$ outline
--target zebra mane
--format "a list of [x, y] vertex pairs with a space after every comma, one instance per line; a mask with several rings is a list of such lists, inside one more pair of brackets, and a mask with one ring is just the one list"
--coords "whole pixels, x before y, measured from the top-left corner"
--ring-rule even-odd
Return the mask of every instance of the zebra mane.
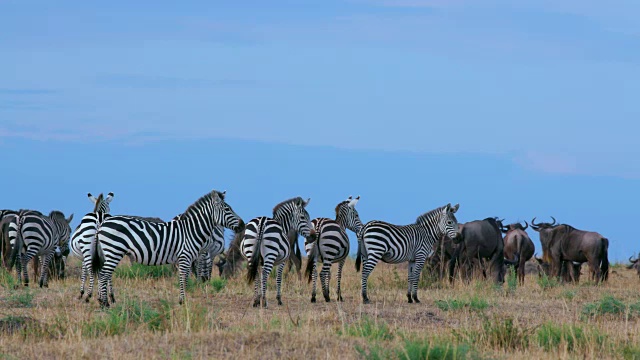
[[337, 205], [335, 209], [336, 217], [339, 213], [339, 209], [344, 205], [349, 203], [350, 201], [348, 200], [344, 200], [346, 201], [343, 201], [338, 204]]
[[98, 209], [100, 205], [104, 200], [104, 196], [103, 193], [100, 193], [96, 200], [93, 212], [95, 213], [98, 212]]
[[214, 190], [210, 192], [209, 192], [201, 197], [188, 207], [182, 215], [185, 215], [195, 211], [199, 208], [205, 203], [210, 200], [214, 194], [216, 194], [223, 200], [224, 200], [225, 194], [219, 191], [215, 190]]
[[65, 217], [64, 214], [60, 211], [56, 210], [54, 210], [50, 212], [49, 217], [52, 219], [63, 219], [64, 221]]
[[441, 213], [442, 211], [446, 206], [443, 206], [436, 208], [421, 215], [417, 218], [415, 224], [420, 224], [426, 222], [429, 217], [438, 213]]
[[273, 209], [273, 211], [274, 217], [276, 213], [280, 211], [281, 208], [289, 204], [296, 202], [301, 204], [305, 202], [304, 201], [301, 197], [296, 197], [283, 201], [275, 206]]

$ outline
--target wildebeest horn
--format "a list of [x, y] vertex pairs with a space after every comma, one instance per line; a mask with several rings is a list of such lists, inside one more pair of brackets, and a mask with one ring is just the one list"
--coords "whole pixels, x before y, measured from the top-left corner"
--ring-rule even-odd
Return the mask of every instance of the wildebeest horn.
[[535, 221], [536, 217], [533, 218], [531, 223], [532, 227], [538, 227], [539, 225], [540, 224], [536, 224]]
[[529, 225], [526, 220], [524, 221], [526, 225], [524, 225], [526, 226], [522, 229], [525, 230], [527, 229]]
[[553, 221], [554, 222], [550, 225], [555, 225], [556, 223], [556, 219], [552, 216], [550, 216]]
[[635, 265], [636, 261], [637, 263], [639, 259], [635, 259], [635, 260], [632, 259], [633, 255], [629, 258], [629, 262], [632, 263], [634, 263]]

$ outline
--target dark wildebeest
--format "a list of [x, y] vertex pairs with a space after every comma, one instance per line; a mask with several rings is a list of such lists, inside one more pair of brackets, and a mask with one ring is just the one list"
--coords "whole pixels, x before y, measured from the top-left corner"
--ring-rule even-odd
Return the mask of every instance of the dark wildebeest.
[[[578, 283], [580, 279], [582, 263], [578, 262], [566, 261], [562, 261], [561, 277], [562, 281], [568, 283], [573, 282]], [[539, 278], [544, 274], [551, 277], [551, 268], [550, 263], [546, 263], [542, 258], [534, 257], [536, 261], [538, 272]]]
[[446, 272], [445, 269], [445, 264], [448, 264], [455, 251], [455, 247], [451, 239], [445, 234], [435, 244], [433, 253], [427, 260], [425, 264], [427, 271], [432, 272], [437, 271], [438, 279], [441, 280], [444, 278]]
[[562, 276], [562, 261], [570, 261], [576, 263], [588, 262], [590, 269], [591, 279], [599, 282], [607, 280], [609, 271], [608, 250], [609, 240], [598, 233], [580, 230], [566, 224], [555, 225], [556, 219], [552, 217], [554, 223], [535, 223], [535, 218], [532, 220], [531, 227], [540, 234], [540, 239], [543, 249], [543, 262], [548, 263], [551, 265], [550, 273], [556, 276]]
[[[504, 281], [504, 264], [509, 262], [504, 260], [504, 245], [501, 230], [502, 226], [496, 218], [485, 218], [487, 219], [473, 221], [463, 224], [460, 235], [457, 239], [453, 239], [453, 243], [458, 244], [449, 263], [449, 274], [450, 280], [453, 284], [455, 265], [463, 263], [463, 260], [469, 260], [474, 266], [474, 268], [482, 268], [482, 259], [488, 259], [489, 272], [496, 283], [502, 284]], [[466, 253], [466, 259], [463, 258], [463, 253]]]
[[635, 260], [630, 257], [629, 260], [631, 264], [627, 266], [627, 269], [636, 269], [638, 275], [640, 278], [640, 252], [638, 256]]
[[220, 277], [225, 278], [229, 278], [234, 276], [239, 269], [241, 265], [245, 260], [245, 259], [240, 250], [240, 244], [244, 236], [244, 231], [236, 233], [233, 239], [230, 244], [228, 249], [226, 253], [220, 254], [219, 261], [215, 263], [219, 270]]
[[525, 222], [524, 228], [520, 223], [514, 223], [506, 226], [501, 230], [505, 233], [504, 238], [504, 257], [514, 263], [516, 268], [516, 271], [520, 284], [524, 284], [525, 276], [525, 263], [534, 256], [535, 248], [534, 244], [526, 232], [529, 225]]

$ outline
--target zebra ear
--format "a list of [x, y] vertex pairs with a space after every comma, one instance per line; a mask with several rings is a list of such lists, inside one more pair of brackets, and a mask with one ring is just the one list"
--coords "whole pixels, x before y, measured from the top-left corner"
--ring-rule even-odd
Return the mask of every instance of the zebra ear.
[[112, 200], [114, 196], [114, 193], [113, 192], [109, 192], [105, 200], [108, 205]]
[[94, 204], [96, 203], [97, 199], [90, 193], [87, 194], [89, 200]]
[[357, 197], [357, 198], [350, 201], [348, 205], [349, 207], [354, 208], [357, 203], [358, 203], [359, 199], [359, 197]]
[[452, 208], [451, 206], [451, 211], [452, 213], [456, 213], [459, 208], [459, 204], [454, 205]]
[[308, 198], [305, 202], [303, 199], [303, 207], [306, 207], [309, 203], [311, 198]]
[[73, 218], [74, 214], [72, 213], [68, 219], [66, 219], [66, 222], [70, 224]]
[[351, 201], [352, 200], [352, 196], [350, 195], [347, 200], [347, 201]]

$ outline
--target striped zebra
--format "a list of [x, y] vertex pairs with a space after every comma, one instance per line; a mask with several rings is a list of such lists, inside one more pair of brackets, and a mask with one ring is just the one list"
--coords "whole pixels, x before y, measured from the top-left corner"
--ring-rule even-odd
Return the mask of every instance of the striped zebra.
[[[273, 208], [273, 218], [265, 217], [257, 217], [248, 222], [240, 246], [243, 255], [248, 262], [248, 274], [247, 279], [249, 283], [255, 282], [253, 307], [258, 307], [262, 301], [262, 306], [267, 308], [266, 291], [266, 284], [273, 267], [277, 265], [277, 303], [282, 306], [281, 295], [282, 274], [286, 262], [290, 254], [290, 245], [287, 234], [293, 230], [304, 237], [308, 237], [314, 234], [311, 224], [309, 215], [305, 208], [311, 199], [303, 200], [300, 196], [281, 202]], [[257, 275], [260, 264], [262, 266], [261, 287]], [[259, 293], [259, 286], [262, 291]]]
[[109, 192], [105, 198], [101, 192], [97, 198], [90, 193], [87, 194], [88, 198], [94, 205], [93, 212], [86, 214], [72, 234], [70, 243], [71, 253], [82, 260], [82, 268], [80, 294], [78, 299], [82, 299], [85, 291], [85, 285], [87, 276], [89, 276], [89, 290], [85, 301], [88, 302], [92, 296], [94, 280], [93, 274], [91, 271], [91, 247], [94, 244], [98, 226], [109, 216], [110, 210], [110, 204], [114, 196], [113, 192]]
[[311, 302], [316, 303], [317, 262], [321, 262], [323, 265], [320, 275], [324, 298], [326, 302], [330, 302], [329, 291], [330, 270], [333, 263], [338, 263], [337, 284], [337, 297], [338, 301], [343, 301], [341, 294], [341, 279], [343, 267], [350, 250], [350, 245], [346, 230], [347, 228], [357, 234], [363, 226], [358, 213], [355, 207], [360, 198], [359, 196], [354, 199], [350, 196], [347, 200], [341, 202], [335, 207], [336, 216], [335, 220], [327, 218], [316, 218], [311, 222], [316, 233], [316, 238], [307, 238], [305, 242], [305, 249], [308, 255], [307, 265], [305, 272], [309, 282], [313, 281], [313, 286]]
[[73, 213], [67, 220], [62, 212], [55, 210], [46, 216], [39, 212], [26, 210], [4, 216], [0, 224], [1, 229], [4, 223], [9, 222], [8, 236], [12, 249], [10, 256], [9, 271], [17, 263], [18, 282], [23, 282], [22, 277], [24, 275], [24, 286], [28, 286], [29, 281], [27, 269], [30, 260], [37, 255], [43, 258], [39, 283], [40, 287], [48, 287], [48, 272], [49, 264], [55, 253], [56, 247], [65, 248], [68, 244], [71, 231], [70, 224], [73, 218]]
[[[192, 265], [192, 272], [196, 278], [204, 282], [210, 280], [213, 264], [213, 259], [218, 255], [223, 254], [225, 242], [224, 235], [224, 226], [214, 226], [211, 237], [207, 240], [201, 249], [199, 255]], [[184, 214], [180, 214], [173, 218], [173, 220], [179, 220]]]
[[[458, 234], [458, 224], [454, 213], [459, 209], [459, 203], [454, 206], [448, 204], [419, 216], [414, 224], [400, 226], [381, 221], [370, 221], [364, 226], [359, 237], [360, 246], [359, 247], [358, 258], [362, 257], [362, 297], [365, 304], [371, 303], [367, 294], [367, 284], [368, 278], [379, 260], [394, 264], [408, 262], [408, 289], [407, 296], [409, 304], [415, 301], [418, 304], [417, 289], [419, 277], [427, 257], [432, 253], [434, 244], [445, 234], [451, 238], [456, 238]], [[358, 259], [356, 263], [357, 271], [359, 263]]]
[[204, 244], [210, 238], [215, 225], [221, 225], [237, 232], [244, 228], [244, 222], [224, 200], [226, 192], [220, 192], [213, 190], [200, 198], [188, 208], [180, 218], [166, 223], [157, 223], [125, 216], [112, 216], [106, 219], [98, 229], [96, 245], [92, 250], [92, 270], [99, 273], [99, 301], [103, 307], [108, 307], [107, 286], [111, 281], [114, 270], [124, 256], [129, 255], [133, 261], [146, 265], [160, 265], [178, 263], [180, 288], [179, 304], [185, 303], [185, 284], [190, 274], [192, 264]]

